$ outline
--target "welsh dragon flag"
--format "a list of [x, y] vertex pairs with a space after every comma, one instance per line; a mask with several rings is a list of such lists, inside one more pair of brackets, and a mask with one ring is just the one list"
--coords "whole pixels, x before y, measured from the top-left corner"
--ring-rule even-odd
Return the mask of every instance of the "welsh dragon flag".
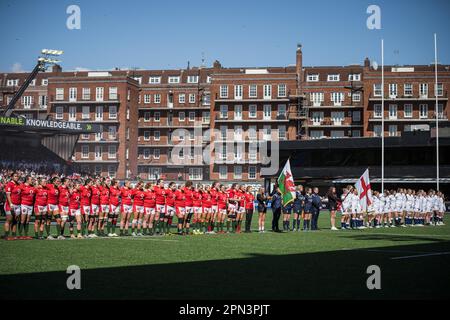
[[283, 206], [284, 206], [288, 204], [293, 201], [294, 201], [295, 195], [295, 186], [291, 169], [289, 159], [288, 159], [278, 179], [278, 183], [280, 190], [282, 194], [282, 200]]

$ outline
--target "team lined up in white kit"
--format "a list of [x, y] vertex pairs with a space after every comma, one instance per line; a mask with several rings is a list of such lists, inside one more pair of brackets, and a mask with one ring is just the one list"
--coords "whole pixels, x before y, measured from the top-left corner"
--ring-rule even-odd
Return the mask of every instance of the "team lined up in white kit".
[[429, 225], [444, 225], [443, 220], [445, 210], [444, 195], [441, 191], [430, 190], [427, 192], [420, 190], [416, 191], [411, 189], [385, 190], [384, 192], [374, 191], [369, 204], [368, 202], [367, 212], [363, 212], [358, 191], [351, 186], [347, 186], [343, 191], [341, 209], [342, 213], [341, 226], [344, 229], [352, 228], [363, 229], [367, 227], [371, 228], [390, 227], [424, 226]]

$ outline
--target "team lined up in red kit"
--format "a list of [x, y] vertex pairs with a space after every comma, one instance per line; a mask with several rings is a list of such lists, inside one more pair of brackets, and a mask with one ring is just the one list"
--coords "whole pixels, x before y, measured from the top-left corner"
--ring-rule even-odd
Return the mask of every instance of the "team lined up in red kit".
[[[170, 229], [175, 216], [177, 220], [178, 234], [190, 234], [190, 227], [193, 223], [193, 234], [223, 232], [225, 221], [229, 232], [232, 225], [232, 232], [239, 232], [244, 215], [253, 215], [254, 197], [251, 188], [234, 184], [228, 189], [216, 182], [211, 186], [194, 185], [190, 180], [182, 186], [172, 182], [165, 186], [164, 181], [159, 179], [156, 184], [139, 182], [133, 186], [126, 180], [121, 187], [118, 180], [96, 179], [86, 179], [83, 183], [79, 180], [55, 177], [48, 181], [44, 178], [36, 179], [28, 175], [20, 182], [17, 174], [13, 174], [5, 186], [7, 200], [5, 204], [7, 219], [5, 226], [5, 235], [9, 237], [10, 231], [14, 237], [18, 227], [20, 236], [28, 234], [28, 226], [31, 214], [35, 215], [35, 238], [43, 238], [44, 228], [48, 239], [54, 239], [50, 232], [51, 221], [56, 221], [57, 239], [64, 239], [64, 228], [68, 224], [71, 238], [106, 236], [116, 237], [115, 230], [120, 218], [120, 236], [127, 235], [130, 225], [133, 236], [170, 234]], [[77, 232], [75, 237], [74, 228], [75, 224]]]

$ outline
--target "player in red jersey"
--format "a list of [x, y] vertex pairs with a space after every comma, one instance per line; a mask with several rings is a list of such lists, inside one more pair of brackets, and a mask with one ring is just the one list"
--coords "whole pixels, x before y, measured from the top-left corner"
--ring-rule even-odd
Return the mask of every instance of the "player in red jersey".
[[61, 217], [59, 211], [58, 205], [59, 195], [59, 190], [58, 188], [60, 184], [60, 179], [57, 177], [53, 177], [50, 181], [46, 186], [47, 190], [47, 203], [48, 209], [47, 213], [46, 226], [47, 240], [54, 240], [54, 237], [50, 234], [51, 228], [50, 230], [52, 218], [54, 218], [56, 222], [57, 235], [60, 236], [61, 232]]
[[220, 185], [219, 190], [217, 194], [218, 209], [218, 213], [217, 220], [219, 224], [217, 229], [219, 233], [224, 233], [224, 222], [227, 216], [228, 199], [228, 195], [227, 193], [224, 185]]
[[153, 188], [156, 195], [156, 207], [155, 222], [156, 226], [155, 227], [156, 233], [162, 235], [163, 233], [162, 229], [163, 229], [164, 218], [165, 212], [165, 201], [166, 201], [165, 197], [166, 191], [164, 187], [164, 180], [162, 179], [158, 179], [157, 181], [157, 185]]
[[[98, 223], [97, 229], [99, 233], [99, 235], [103, 237], [106, 236], [105, 231], [105, 225], [109, 224], [110, 217], [109, 212], [110, 214], [110, 181], [104, 178], [102, 179], [99, 187], [100, 193], [100, 205]], [[108, 233], [109, 235], [109, 230]]]
[[171, 227], [174, 215], [175, 215], [175, 198], [176, 184], [173, 182], [171, 182], [168, 187], [166, 191], [166, 200], [165, 217], [164, 221], [165, 233], [170, 235], [171, 233]]
[[203, 185], [199, 184], [193, 190], [192, 194], [193, 204], [193, 217], [194, 227], [193, 234], [202, 234], [201, 230], [200, 230], [202, 222], [201, 220], [202, 208], [202, 186]]
[[97, 232], [99, 232], [98, 225], [100, 222], [99, 218], [100, 206], [101, 188], [100, 190], [101, 180], [97, 179], [93, 181], [93, 185], [91, 187], [91, 213], [89, 218], [89, 222], [90, 228], [87, 229], [89, 229], [91, 233], [91, 237], [96, 238], [97, 236], [95, 228], [96, 229], [97, 227]]
[[186, 204], [185, 211], [185, 216], [184, 223], [183, 227], [188, 235], [189, 235], [190, 231], [189, 231], [191, 219], [192, 219], [193, 211], [193, 193], [192, 191], [193, 185], [192, 181], [187, 181], [186, 180], [184, 188], [183, 186], [183, 191], [185, 195], [185, 206]]
[[251, 224], [253, 216], [254, 208], [254, 204], [255, 198], [252, 192], [252, 188], [251, 186], [247, 186], [245, 194], [244, 193], [245, 199], [246, 220], [245, 225], [245, 230], [246, 234], [251, 232]]
[[20, 206], [21, 202], [21, 189], [19, 185], [19, 176], [16, 172], [11, 175], [11, 180], [7, 183], [5, 187], [6, 197], [5, 205], [6, 219], [4, 227], [5, 233], [5, 238], [9, 237], [10, 231], [14, 237], [16, 235], [17, 221], [20, 218], [21, 210]]
[[35, 195], [36, 191], [33, 185], [33, 179], [30, 175], [26, 176], [23, 184], [21, 184], [21, 213], [19, 229], [19, 236], [22, 236], [22, 230], [25, 237], [28, 237], [29, 222], [33, 211], [33, 207]]
[[35, 187], [36, 191], [34, 211], [35, 215], [35, 219], [34, 230], [36, 239], [43, 239], [43, 234], [45, 223], [45, 219], [47, 212], [47, 187], [46, 189], [47, 181], [45, 178], [41, 178], [36, 181]]
[[236, 187], [235, 198], [238, 199], [238, 205], [236, 219], [236, 232], [239, 233], [241, 232], [241, 226], [245, 213], [245, 187], [242, 185]]
[[91, 188], [93, 183], [91, 179], [88, 178], [80, 188], [81, 198], [81, 213], [83, 217], [82, 230], [82, 235], [85, 237], [91, 237], [91, 231], [93, 223], [91, 223]]
[[132, 236], [143, 236], [141, 229], [145, 211], [144, 206], [145, 195], [144, 186], [143, 182], [139, 181], [136, 185], [134, 191], [133, 200], [134, 198], [133, 209], [132, 232]]
[[214, 229], [214, 223], [218, 231], [219, 231], [218, 228], [218, 220], [217, 222], [218, 208], [217, 199], [220, 186], [220, 183], [218, 182], [214, 182], [210, 190], [211, 199], [212, 205], [211, 210], [212, 208], [211, 219], [211, 220], [213, 224], [213, 231]]
[[175, 197], [175, 209], [178, 220], [178, 234], [182, 235], [183, 234], [184, 234], [183, 228], [185, 216], [185, 205], [186, 197], [183, 188], [182, 189], [180, 185], [174, 193]]
[[228, 200], [229, 202], [228, 207], [227, 232], [229, 232], [230, 222], [231, 224], [233, 234], [236, 230], [236, 217], [238, 206], [238, 202], [239, 200], [236, 194], [237, 183], [233, 183], [230, 189], [227, 190]]
[[81, 187], [81, 183], [77, 180], [69, 189], [70, 196], [69, 207], [69, 230], [71, 238], [75, 238], [73, 224], [74, 220], [76, 220], [77, 227], [77, 238], [83, 238], [82, 233], [82, 226], [83, 220], [82, 222], [81, 207], [81, 195], [80, 191]]
[[213, 228], [212, 209], [212, 197], [210, 192], [211, 190], [211, 186], [207, 185], [203, 191], [202, 192], [202, 216], [201, 218], [203, 222], [203, 232], [208, 233], [208, 234], [213, 232]]
[[149, 235], [147, 234], [153, 235], [153, 225], [155, 217], [156, 209], [156, 195], [153, 190], [153, 183], [150, 182], [145, 185], [144, 194], [145, 192], [144, 202], [144, 206], [145, 214], [143, 222], [144, 235]]
[[115, 230], [120, 212], [120, 198], [121, 192], [119, 188], [119, 181], [118, 181], [114, 179], [111, 183], [111, 187], [109, 188], [110, 196], [109, 195], [110, 203], [110, 218], [108, 222], [108, 236], [112, 237], [116, 237], [118, 236], [115, 232]]
[[129, 224], [130, 216], [131, 218], [133, 199], [133, 191], [128, 180], [124, 184], [124, 186], [120, 189], [121, 193], [121, 211], [120, 232], [120, 236], [128, 235]]
[[65, 224], [69, 217], [69, 205], [70, 193], [69, 186], [70, 180], [66, 178], [62, 178], [61, 180], [61, 184], [58, 189], [59, 191], [59, 199], [58, 197], [59, 210], [61, 217], [61, 231], [58, 235], [59, 240], [64, 238], [64, 234]]

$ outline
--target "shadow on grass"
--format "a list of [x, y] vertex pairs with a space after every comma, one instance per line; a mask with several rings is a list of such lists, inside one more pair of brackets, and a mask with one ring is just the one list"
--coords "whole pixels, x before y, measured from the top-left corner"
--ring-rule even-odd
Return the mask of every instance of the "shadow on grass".
[[437, 242], [443, 242], [442, 238], [426, 236], [414, 235], [401, 235], [379, 234], [348, 234], [339, 236], [355, 240], [361, 240], [366, 241], [370, 240], [379, 241], [406, 242], [416, 241]]
[[[413, 252], [450, 252], [450, 241], [440, 241], [427, 244], [372, 248], [379, 251], [347, 250], [287, 255], [261, 255], [249, 254], [248, 258], [167, 264], [122, 267], [81, 270], [82, 289], [70, 291], [66, 287], [67, 274], [63, 271], [55, 272], [8, 275], [0, 275], [0, 299], [6, 299], [173, 299], [357, 299], [393, 299], [416, 298], [425, 299], [450, 297], [450, 278], [444, 274], [450, 267], [450, 255], [445, 255], [421, 257], [409, 259], [391, 260], [392, 257], [409, 256]], [[366, 270], [368, 266], [374, 264], [381, 267], [381, 290], [371, 291], [366, 288], [367, 275]]]

